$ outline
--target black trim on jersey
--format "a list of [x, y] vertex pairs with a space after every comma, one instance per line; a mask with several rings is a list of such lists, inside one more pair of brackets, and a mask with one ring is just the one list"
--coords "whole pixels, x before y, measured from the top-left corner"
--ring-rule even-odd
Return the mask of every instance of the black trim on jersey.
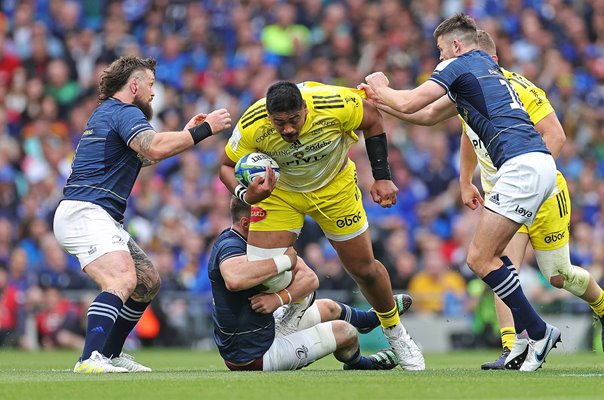
[[[245, 128], [251, 125], [257, 121], [266, 117], [267, 117], [267, 114], [265, 113], [263, 114], [261, 114], [250, 121], [241, 126], [243, 127], [241, 128]], [[263, 112], [265, 112], [264, 110]]]
[[337, 97], [341, 98], [341, 96], [340, 94], [336, 94], [334, 95], [325, 96], [313, 95], [312, 98], [315, 99], [324, 99], [337, 98]]
[[559, 213], [560, 218], [561, 218], [568, 214], [568, 210], [567, 199], [564, 190], [556, 195], [557, 203], [558, 203]]
[[249, 110], [241, 117], [241, 121], [244, 122], [255, 115], [262, 112], [263, 112], [267, 111], [265, 110], [266, 106], [265, 105], [261, 105], [257, 107], [256, 108]]
[[316, 106], [313, 108], [318, 109], [328, 109], [343, 108], [345, 107], [344, 104], [340, 104], [338, 105], [320, 106]]
[[508, 79], [516, 83], [525, 89], [527, 89], [529, 86], [524, 82], [523, 82], [519, 79], [515, 77], [512, 77]]
[[322, 100], [315, 100], [313, 101], [313, 105], [322, 104], [327, 104], [336, 103], [343, 104], [343, 101], [340, 97], [340, 99]]

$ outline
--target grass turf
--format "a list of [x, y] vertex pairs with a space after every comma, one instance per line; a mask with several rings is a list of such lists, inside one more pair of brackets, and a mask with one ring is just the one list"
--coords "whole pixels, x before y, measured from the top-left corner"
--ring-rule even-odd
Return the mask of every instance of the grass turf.
[[314, 400], [359, 399], [588, 399], [601, 398], [604, 388], [604, 357], [596, 353], [558, 354], [554, 349], [543, 368], [533, 373], [521, 373], [517, 371], [480, 371], [479, 364], [497, 357], [497, 352], [481, 351], [426, 355], [427, 370], [422, 372], [408, 372], [397, 369], [389, 371], [342, 371], [340, 365], [331, 355], [300, 371], [263, 373], [259, 372], [229, 372], [216, 352], [164, 349], [145, 349], [137, 353], [137, 360], [153, 368], [154, 373], [136, 374], [79, 375], [70, 372], [78, 356], [75, 352], [63, 351], [30, 353], [0, 350], [0, 399], [83, 399], [87, 400], [132, 399], [150, 400], [155, 399], [310, 399]]

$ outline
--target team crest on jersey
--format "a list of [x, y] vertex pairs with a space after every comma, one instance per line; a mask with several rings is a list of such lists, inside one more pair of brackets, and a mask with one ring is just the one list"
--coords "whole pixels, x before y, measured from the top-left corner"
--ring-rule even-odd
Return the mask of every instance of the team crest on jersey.
[[295, 350], [297, 358], [302, 359], [300, 360], [308, 358], [308, 348], [304, 345], [303, 345]]
[[251, 215], [250, 217], [251, 223], [257, 223], [265, 219], [267, 215], [266, 211], [262, 208], [257, 206], [252, 206], [251, 209]]

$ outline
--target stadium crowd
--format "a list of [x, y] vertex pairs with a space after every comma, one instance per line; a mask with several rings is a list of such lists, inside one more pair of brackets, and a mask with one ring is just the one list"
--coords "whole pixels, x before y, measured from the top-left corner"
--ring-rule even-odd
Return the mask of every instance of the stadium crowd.
[[[604, 5], [604, 1], [524, 0], [254, 0], [168, 0], [131, 0], [102, 2], [82, 0], [0, 0], [0, 265], [0, 343], [16, 344], [24, 328], [24, 315], [34, 313], [43, 346], [68, 346], [59, 333], [68, 324], [77, 332], [79, 305], [61, 297], [61, 291], [88, 289], [92, 283], [80, 270], [78, 262], [63, 251], [52, 235], [52, 218], [69, 172], [73, 154], [88, 117], [96, 107], [99, 75], [110, 62], [122, 55], [153, 56], [157, 61], [153, 126], [158, 130], [179, 130], [186, 122], [183, 116], [225, 107], [235, 120], [276, 80], [311, 81], [354, 87], [371, 71], [385, 71], [394, 88], [411, 88], [427, 79], [439, 59], [431, 32], [447, 16], [460, 10], [477, 19], [480, 27], [494, 35], [501, 66], [520, 73], [545, 90], [566, 131], [567, 141], [556, 163], [567, 179], [573, 208], [571, 250], [572, 262], [589, 270], [604, 284]], [[367, 194], [373, 178], [363, 145], [354, 146], [350, 155], [357, 165], [377, 258], [388, 267], [395, 291], [407, 291], [417, 299], [413, 310], [458, 316], [469, 314], [483, 292], [465, 263], [466, 249], [479, 215], [461, 204], [458, 186], [459, 121], [453, 119], [435, 127], [412, 126], [385, 115], [393, 177], [400, 190], [397, 204], [388, 210], [375, 205]], [[229, 215], [230, 194], [217, 177], [218, 157], [229, 135], [228, 131], [153, 167], [143, 169], [132, 194], [124, 224], [153, 260], [162, 276], [162, 291], [180, 291], [196, 294], [208, 294], [207, 258], [212, 241], [231, 221]], [[308, 219], [296, 249], [319, 275], [321, 288], [352, 291], [355, 287], [316, 224]], [[540, 304], [560, 301], [530, 268], [524, 268], [528, 296]]]

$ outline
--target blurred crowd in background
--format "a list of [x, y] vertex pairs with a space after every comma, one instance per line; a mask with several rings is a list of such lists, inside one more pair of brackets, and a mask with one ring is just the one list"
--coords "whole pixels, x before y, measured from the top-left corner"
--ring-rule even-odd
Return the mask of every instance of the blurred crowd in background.
[[[460, 10], [476, 18], [480, 28], [494, 35], [501, 66], [522, 74], [546, 91], [566, 132], [567, 142], [556, 164], [567, 178], [572, 201], [571, 252], [573, 263], [589, 270], [602, 285], [604, 277], [604, 21], [604, 0], [581, 1], [547, 0], [204, 0], [200, 1], [160, 0], [97, 1], [93, 0], [0, 0], [0, 270], [0, 343], [34, 347], [22, 337], [28, 324], [35, 324], [42, 347], [69, 346], [80, 349], [82, 310], [86, 310], [86, 295], [71, 299], [66, 292], [89, 289], [92, 283], [80, 270], [78, 262], [59, 247], [52, 233], [52, 218], [70, 170], [71, 159], [88, 118], [97, 105], [97, 90], [100, 74], [114, 59], [127, 54], [157, 59], [153, 125], [157, 131], [180, 130], [193, 114], [227, 107], [235, 121], [275, 80], [312, 81], [355, 87], [372, 71], [385, 71], [394, 89], [412, 88], [427, 79], [439, 61], [432, 32], [443, 19]], [[471, 211], [461, 204], [458, 188], [459, 121], [453, 119], [434, 127], [413, 126], [384, 115], [394, 181], [400, 190], [396, 206], [386, 210], [374, 204], [367, 192], [373, 180], [362, 139], [349, 154], [357, 164], [376, 255], [387, 266], [396, 292], [410, 292], [415, 297], [414, 312], [470, 318], [487, 293], [465, 264], [466, 249], [481, 211]], [[231, 224], [228, 207], [230, 195], [217, 177], [218, 157], [230, 133], [223, 133], [182, 154], [142, 170], [131, 197], [125, 220], [127, 229], [155, 263], [162, 277], [162, 293], [180, 292], [207, 297], [210, 287], [207, 275], [207, 258], [213, 239]], [[308, 220], [296, 248], [319, 275], [322, 290], [358, 291], [316, 224]], [[535, 269], [533, 256], [528, 253], [522, 275], [525, 291], [539, 310], [589, 312], [584, 304], [568, 303], [567, 292], [553, 290]], [[178, 311], [187, 307], [180, 302], [175, 306]]]

